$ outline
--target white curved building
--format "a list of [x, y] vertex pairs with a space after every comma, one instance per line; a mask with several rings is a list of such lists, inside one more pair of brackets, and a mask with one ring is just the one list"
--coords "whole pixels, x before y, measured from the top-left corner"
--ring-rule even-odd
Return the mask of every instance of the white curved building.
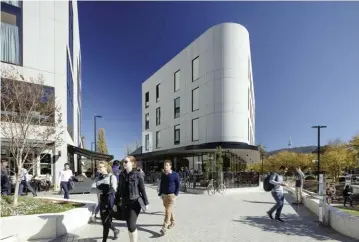
[[255, 103], [252, 73], [249, 34], [246, 28], [239, 24], [233, 23], [223, 23], [210, 28], [149, 78], [142, 85], [142, 96], [143, 100], [142, 113], [143, 130], [142, 135], [142, 154], [138, 158], [145, 159], [150, 159], [161, 154], [169, 154], [188, 153], [189, 150], [196, 153], [210, 150], [218, 146], [238, 156], [246, 162], [253, 162], [259, 160], [259, 156], [255, 142]]

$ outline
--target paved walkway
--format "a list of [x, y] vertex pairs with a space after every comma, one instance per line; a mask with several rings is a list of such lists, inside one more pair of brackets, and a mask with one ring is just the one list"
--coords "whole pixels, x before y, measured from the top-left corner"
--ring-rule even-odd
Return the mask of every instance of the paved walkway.
[[[304, 206], [297, 206], [293, 207], [289, 205], [292, 201], [289, 195], [286, 197], [287, 201], [283, 209], [283, 217], [287, 218], [284, 224], [272, 221], [266, 216], [265, 212], [274, 204], [270, 193], [260, 192], [244, 194], [245, 193], [221, 196], [219, 195], [212, 196], [202, 195], [180, 194], [176, 203], [175, 211], [176, 227], [168, 232], [165, 237], [161, 237], [159, 233], [163, 219], [163, 209], [161, 201], [154, 189], [147, 188], [150, 201], [149, 212], [140, 214], [138, 222], [139, 241], [143, 242], [147, 241], [200, 242], [216, 242], [221, 241], [230, 242], [247, 241], [254, 242], [258, 241], [274, 242], [291, 240], [291, 242], [316, 241], [355, 241], [336, 232], [331, 229], [319, 227], [316, 223], [317, 217], [310, 213]], [[51, 242], [90, 242], [101, 241], [102, 231], [101, 223], [87, 225], [61, 238], [56, 239]], [[117, 221], [116, 225], [121, 231], [118, 241], [129, 241], [127, 230], [123, 223]], [[88, 195], [72, 195], [73, 199], [91, 200], [95, 201], [95, 195], [92, 194]]]

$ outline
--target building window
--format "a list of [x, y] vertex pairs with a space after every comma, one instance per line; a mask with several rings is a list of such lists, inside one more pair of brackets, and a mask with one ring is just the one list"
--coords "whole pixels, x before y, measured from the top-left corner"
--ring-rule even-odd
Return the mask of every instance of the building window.
[[174, 102], [174, 118], [176, 118], [180, 117], [180, 97], [179, 97], [175, 99]]
[[53, 173], [51, 171], [51, 155], [49, 154], [41, 154], [40, 157], [40, 174], [43, 175], [49, 174]]
[[192, 90], [192, 111], [200, 110], [199, 109], [199, 89], [197, 86], [197, 88]]
[[160, 131], [157, 131], [156, 134], [156, 148], [160, 148]]
[[149, 151], [149, 135], [148, 133], [145, 137], [145, 150], [148, 151]]
[[156, 102], [159, 102], [160, 100], [160, 85], [159, 83], [156, 87]]
[[192, 60], [192, 82], [197, 81], [195, 80], [199, 79], [199, 56], [197, 57], [196, 58]]
[[69, 50], [71, 58], [71, 62], [74, 67], [73, 61], [74, 63], [73, 52], [73, 5], [71, 0], [69, 2], [69, 42], [68, 47], [69, 45]]
[[70, 57], [71, 56], [67, 55], [67, 130], [73, 140], [74, 138], [74, 114], [73, 89], [74, 85], [73, 80], [72, 70], [71, 66]]
[[199, 118], [195, 118], [197, 119], [193, 119], [192, 122], [192, 141], [198, 141], [199, 139]]
[[146, 130], [149, 129], [149, 113], [146, 113], [145, 116], [145, 128]]
[[22, 32], [22, 1], [11, 1], [1, 1], [1, 54], [1, 61], [7, 63], [18, 65], [22, 65], [22, 51], [23, 47]]
[[159, 106], [156, 110], [156, 126], [160, 125], [161, 121], [161, 110]]
[[174, 125], [174, 144], [180, 144], [180, 125], [176, 125], [175, 127]]
[[145, 108], [148, 108], [149, 106], [149, 92], [146, 92], [145, 97]]
[[180, 88], [180, 70], [178, 70], [174, 75], [174, 92], [178, 91]]

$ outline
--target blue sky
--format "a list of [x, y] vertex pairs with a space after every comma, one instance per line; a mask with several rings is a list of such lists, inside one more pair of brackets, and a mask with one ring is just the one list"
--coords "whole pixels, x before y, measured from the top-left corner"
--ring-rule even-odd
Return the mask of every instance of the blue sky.
[[103, 119], [98, 120], [98, 127], [105, 128], [109, 152], [117, 158], [123, 158], [126, 144], [134, 146], [136, 139], [141, 140], [141, 83], [210, 27], [223, 22], [236, 22], [246, 27], [250, 34], [253, 75], [256, 103], [256, 143], [262, 143], [270, 150], [287, 147], [289, 137], [292, 137], [293, 146], [316, 145], [316, 131], [309, 127], [319, 124], [329, 126], [322, 133], [322, 143], [338, 138], [348, 140], [359, 131], [359, 2], [118, 2], [79, 2], [79, 14], [82, 56], [83, 86], [83, 134], [86, 138], [88, 149], [93, 139], [93, 114], [103, 115]]

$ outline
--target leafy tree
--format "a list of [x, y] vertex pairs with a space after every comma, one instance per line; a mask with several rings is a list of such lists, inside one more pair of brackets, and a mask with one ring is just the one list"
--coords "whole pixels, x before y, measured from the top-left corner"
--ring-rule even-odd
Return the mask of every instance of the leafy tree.
[[15, 160], [15, 167], [11, 167], [16, 175], [15, 178], [15, 190], [13, 202], [13, 206], [18, 206], [18, 196], [20, 180], [20, 173], [22, 168], [26, 168], [30, 172], [37, 163], [32, 161], [36, 158], [32, 156], [33, 152], [38, 155], [47, 153], [50, 150], [61, 145], [64, 132], [64, 128], [62, 124], [62, 116], [61, 109], [57, 102], [54, 91], [44, 85], [44, 79], [42, 74], [35, 78], [25, 78], [15, 67], [7, 68], [2, 64], [1, 69], [1, 122], [0, 129], [2, 146], [8, 148]]
[[359, 161], [359, 134], [355, 135], [349, 142], [349, 147], [353, 150], [354, 150], [358, 163]]
[[104, 154], [108, 154], [108, 151], [105, 138], [105, 130], [102, 128], [100, 128], [98, 132], [97, 150], [97, 152]]

